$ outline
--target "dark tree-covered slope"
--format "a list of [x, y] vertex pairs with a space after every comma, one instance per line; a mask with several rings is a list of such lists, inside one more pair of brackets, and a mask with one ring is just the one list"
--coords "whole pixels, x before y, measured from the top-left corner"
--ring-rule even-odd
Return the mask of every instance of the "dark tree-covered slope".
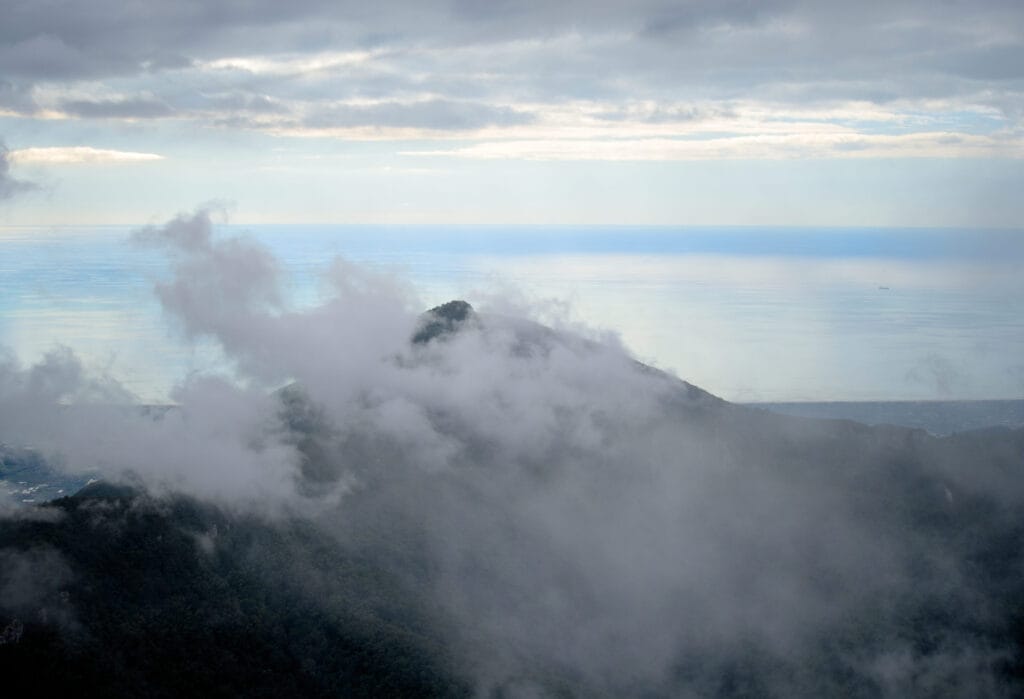
[[416, 599], [377, 561], [332, 545], [299, 521], [269, 523], [254, 517], [229, 516], [217, 509], [184, 499], [155, 500], [133, 490], [97, 484], [18, 518], [0, 521], [0, 558], [3, 598], [0, 602], [0, 628], [10, 628], [8, 642], [0, 646], [0, 665], [5, 686], [33, 688], [32, 694], [107, 696], [459, 696], [466, 694], [464, 681], [455, 674]]

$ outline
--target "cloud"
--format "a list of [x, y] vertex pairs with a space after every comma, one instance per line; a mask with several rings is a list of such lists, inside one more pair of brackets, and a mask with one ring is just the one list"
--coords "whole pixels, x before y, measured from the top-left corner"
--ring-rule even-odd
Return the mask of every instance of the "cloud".
[[[234, 374], [186, 376], [166, 411], [127, 408], [119, 389], [62, 349], [25, 368], [10, 358], [0, 364], [0, 440], [31, 443], [69, 470], [97, 469], [107, 478], [133, 480], [156, 493], [182, 493], [265, 518], [298, 517], [318, 534], [317, 544], [354, 552], [407, 582], [436, 621], [440, 642], [481, 694], [550, 689], [554, 677], [589, 695], [684, 695], [743, 671], [764, 695], [794, 695], [812, 685], [833, 696], [856, 682], [903, 692], [918, 676], [940, 685], [954, 666], [962, 687], [984, 686], [1003, 647], [976, 634], [978, 614], [993, 613], [960, 548], [979, 540], [972, 530], [959, 539], [948, 492], [970, 512], [1008, 518], [1024, 497], [1012, 468], [910, 431], [783, 419], [725, 403], [681, 381], [638, 365], [619, 346], [541, 325], [497, 306], [436, 327], [426, 342], [411, 342], [425, 324], [414, 296], [400, 281], [340, 260], [324, 266], [324, 297], [311, 307], [290, 306], [274, 256], [251, 239], [219, 235], [214, 208], [206, 207], [136, 232], [135, 241], [167, 252], [169, 266], [154, 288], [169, 320], [185, 335], [221, 346]], [[964, 615], [967, 632], [929, 612], [935, 604]], [[301, 572], [285, 566], [279, 573], [301, 588]], [[927, 632], [928, 650], [907, 645]]]
[[300, 54], [271, 56], [227, 57], [199, 63], [197, 67], [211, 71], [237, 71], [252, 75], [267, 75], [295, 77], [301, 77], [320, 72], [330, 72], [336, 69], [347, 69], [367, 63], [374, 57], [374, 53], [369, 51], [355, 51], [345, 52], [327, 51], [313, 53], [308, 55]]
[[420, 102], [386, 102], [363, 105], [336, 105], [323, 108], [306, 117], [302, 124], [304, 128], [316, 130], [341, 129], [355, 127], [371, 127], [387, 129], [474, 130], [489, 126], [510, 126], [530, 123], [532, 116], [526, 112], [507, 107], [500, 107], [477, 103], [433, 99]]
[[163, 160], [163, 156], [157, 154], [149, 153], [101, 149], [85, 146], [71, 146], [69, 147], [34, 147], [19, 149], [8, 153], [11, 161], [19, 163], [44, 164], [112, 164], [146, 162]]
[[183, 321], [183, 327], [189, 335], [198, 336], [208, 333], [215, 328], [227, 335], [229, 326], [242, 335], [266, 310], [280, 308], [282, 303], [277, 262], [265, 249], [244, 239], [238, 238], [214, 243], [210, 208], [204, 208], [189, 216], [180, 215], [164, 226], [139, 229], [132, 238], [141, 244], [166, 247], [177, 260], [176, 275], [174, 281], [158, 283], [156, 292], [165, 308]]
[[6, 74], [12, 77], [46, 80], [55, 76], [76, 76], [81, 74], [82, 67], [89, 65], [91, 59], [78, 48], [69, 45], [59, 38], [51, 35], [40, 34], [23, 38], [0, 46], [0, 64], [4, 69]]
[[33, 183], [22, 180], [16, 179], [10, 175], [10, 165], [11, 161], [16, 160], [13, 153], [7, 149], [1, 141], [0, 144], [0, 201], [11, 198], [17, 194], [37, 188]]
[[910, 383], [922, 384], [932, 389], [938, 397], [947, 397], [952, 395], [954, 388], [964, 381], [963, 372], [947, 357], [937, 353], [930, 353], [919, 360], [918, 364], [907, 371], [905, 375], [906, 381]]
[[201, 376], [183, 381], [174, 394], [178, 406], [171, 412], [140, 410], [131, 395], [112, 378], [87, 368], [70, 349], [53, 350], [32, 366], [23, 367], [7, 354], [0, 363], [0, 442], [30, 446], [46, 456], [52, 465], [70, 473], [99, 473], [110, 480], [143, 483], [156, 492], [182, 492], [237, 506], [258, 506], [272, 515], [297, 496], [295, 479], [298, 457], [293, 447], [275, 436], [280, 405], [264, 391], [249, 391], [213, 376]]
[[[836, 105], [858, 101], [890, 113], [889, 124], [924, 138], [937, 130], [925, 122], [936, 117], [960, 137], [991, 137], [1019, 127], [1024, 108], [1024, 85], [1017, 58], [1023, 44], [1019, 6], [994, 1], [970, 9], [954, 4], [938, 9], [916, 0], [852, 9], [840, 3], [683, 3], [669, 7], [654, 1], [628, 4], [575, 2], [553, 8], [525, 0], [478, 8], [466, 3], [394, 3], [370, 9], [312, 1], [278, 7], [260, 3], [242, 10], [229, 2], [205, 8], [155, 2], [127, 13], [111, 4], [91, 4], [88, 12], [71, 2], [55, 12], [19, 2], [8, 15], [0, 39], [0, 73], [6, 77], [9, 108], [27, 116], [59, 111], [76, 118], [162, 118], [171, 114], [201, 125], [342, 138], [427, 138], [456, 134], [471, 138], [553, 138], [568, 143], [595, 120], [631, 122], [623, 134], [602, 134], [600, 150], [615, 149], [614, 139], [635, 137], [638, 125], [669, 125], [667, 137], [686, 137], [695, 122], [731, 114], [737, 100], [758, 108], [818, 109], [822, 114]], [[776, 133], [772, 116], [748, 109], [748, 132], [766, 136]], [[545, 122], [544, 115], [560, 111], [561, 121], [548, 123], [554, 133], [525, 135], [515, 130]], [[891, 148], [861, 148], [861, 157], [899, 157]], [[857, 137], [883, 136], [877, 124], [858, 124]], [[988, 157], [987, 149], [957, 149], [957, 156]], [[843, 157], [840, 149], [825, 149], [801, 157]], [[93, 99], [98, 94], [147, 95], [143, 98]], [[248, 95], [246, 105], [216, 95]], [[850, 126], [839, 115], [826, 118], [835, 126]], [[754, 148], [751, 157], [777, 157]], [[584, 101], [595, 109], [573, 112]]]
[[565, 139], [487, 141], [456, 148], [437, 150], [402, 151], [403, 156], [437, 156], [476, 159], [649, 161], [744, 159], [910, 157], [935, 158], [1024, 158], [1024, 141], [1017, 139], [999, 139], [983, 136], [957, 136], [947, 133], [920, 133], [904, 135], [861, 134], [840, 131], [832, 133], [816, 133], [796, 132], [787, 134], [741, 135], [717, 138], [666, 139], [662, 138], [605, 140]]
[[[61, 607], [57, 604], [60, 588], [67, 585], [74, 577], [66, 560], [56, 550], [43, 546], [25, 551], [0, 549], [0, 611], [26, 616], [37, 613], [40, 607], [50, 603], [59, 614]], [[64, 618], [60, 622], [67, 623], [68, 619]]]
[[66, 114], [87, 118], [143, 119], [170, 116], [174, 110], [166, 104], [158, 100], [140, 98], [140, 99], [84, 100], [67, 101], [60, 104], [59, 109]]
[[262, 94], [247, 94], [238, 92], [204, 96], [204, 107], [217, 111], [224, 111], [233, 113], [244, 112], [259, 114], [281, 114], [289, 111], [285, 105], [274, 99]]
[[15, 84], [0, 77], [0, 114], [34, 113], [37, 108], [31, 96], [31, 90], [29, 86]]

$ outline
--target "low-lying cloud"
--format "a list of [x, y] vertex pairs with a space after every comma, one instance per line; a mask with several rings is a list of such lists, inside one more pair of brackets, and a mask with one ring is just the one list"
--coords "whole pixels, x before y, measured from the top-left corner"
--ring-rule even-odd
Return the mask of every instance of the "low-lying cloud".
[[309, 309], [290, 306], [276, 259], [251, 239], [218, 237], [209, 208], [136, 232], [134, 242], [164, 249], [172, 270], [155, 288], [166, 315], [186, 336], [218, 343], [232, 362], [233, 376], [196, 375], [183, 380], [167, 410], [131, 409], [114, 381], [90, 375], [68, 350], [56, 352], [34, 366], [0, 365], [0, 440], [32, 443], [68, 469], [91, 470], [159, 493], [181, 493], [272, 519], [301, 517], [338, 546], [353, 547], [407, 580], [444, 621], [444, 643], [482, 695], [548, 695], [568, 686], [584, 695], [728, 695], [730, 682], [747, 682], [766, 695], [869, 693], [896, 696], [949, 685], [999, 695], [998, 666], [1014, 649], [994, 636], [974, 637], [954, 623], [939, 625], [928, 647], [916, 642], [902, 619], [938, 601], [977, 620], [999, 612], [961, 553], [975, 539], [935, 534], [967, 512], [1018, 513], [1022, 494], [1011, 473], [986, 462], [969, 471], [922, 432], [785, 419], [733, 406], [632, 360], [622, 349], [485, 309], [436, 318], [428, 333], [414, 294], [399, 281], [337, 260], [325, 270], [326, 299]]

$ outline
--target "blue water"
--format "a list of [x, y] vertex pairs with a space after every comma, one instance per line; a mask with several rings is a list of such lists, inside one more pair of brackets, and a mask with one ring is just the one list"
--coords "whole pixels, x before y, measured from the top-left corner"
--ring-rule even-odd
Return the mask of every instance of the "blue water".
[[[639, 359], [667, 369], [728, 399], [746, 401], [857, 401], [1020, 398], [1024, 392], [1024, 233], [1017, 231], [882, 229], [450, 226], [280, 226], [224, 226], [220, 233], [254, 235], [280, 257], [294, 303], [314, 304], [322, 291], [317, 277], [335, 255], [397, 275], [413, 285], [424, 308], [459, 296], [479, 306], [523, 306], [546, 321], [614, 331]], [[151, 288], [169, 269], [158, 252], [129, 245], [127, 227], [35, 228], [0, 228], [0, 342], [27, 363], [58, 343], [72, 347], [93, 367], [106, 370], [147, 401], [164, 400], [174, 383], [187, 373], [225, 367], [215, 346], [188, 344], [162, 315]]]
[[997, 428], [1017, 429], [1024, 426], [1024, 400], [978, 400], [974, 401], [919, 401], [755, 403], [750, 406], [787, 415], [821, 419], [835, 419], [850, 420], [870, 425], [893, 425], [921, 429], [937, 436], [944, 436], [959, 432]]

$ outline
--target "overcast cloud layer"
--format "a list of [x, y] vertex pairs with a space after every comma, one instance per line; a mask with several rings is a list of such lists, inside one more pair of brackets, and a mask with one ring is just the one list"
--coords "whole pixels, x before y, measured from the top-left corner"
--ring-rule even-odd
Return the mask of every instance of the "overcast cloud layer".
[[[1021, 155], [1021, 117], [1024, 112], [1024, 13], [1017, 2], [949, 3], [662, 2], [548, 3], [494, 2], [361, 3], [295, 3], [157, 2], [124, 7], [122, 3], [6, 3], [0, 30], [0, 105], [8, 115], [69, 119], [131, 120], [180, 119], [206, 126], [242, 127], [275, 133], [364, 139], [469, 137], [481, 143], [450, 152], [465, 157], [685, 159], [689, 158], [887, 155]], [[591, 154], [580, 142], [603, 144]]]
[[9, 145], [15, 174], [59, 192], [56, 206], [25, 196], [4, 219], [18, 223], [138, 223], [172, 214], [211, 192], [238, 203], [240, 219], [248, 222], [577, 223], [978, 226], [1017, 227], [1023, 212], [1015, 194], [1024, 179], [1024, 10], [1017, 2], [739, 2], [539, 2], [236, 3], [232, 2], [40, 3], [6, 2], [0, 16], [0, 134]]

